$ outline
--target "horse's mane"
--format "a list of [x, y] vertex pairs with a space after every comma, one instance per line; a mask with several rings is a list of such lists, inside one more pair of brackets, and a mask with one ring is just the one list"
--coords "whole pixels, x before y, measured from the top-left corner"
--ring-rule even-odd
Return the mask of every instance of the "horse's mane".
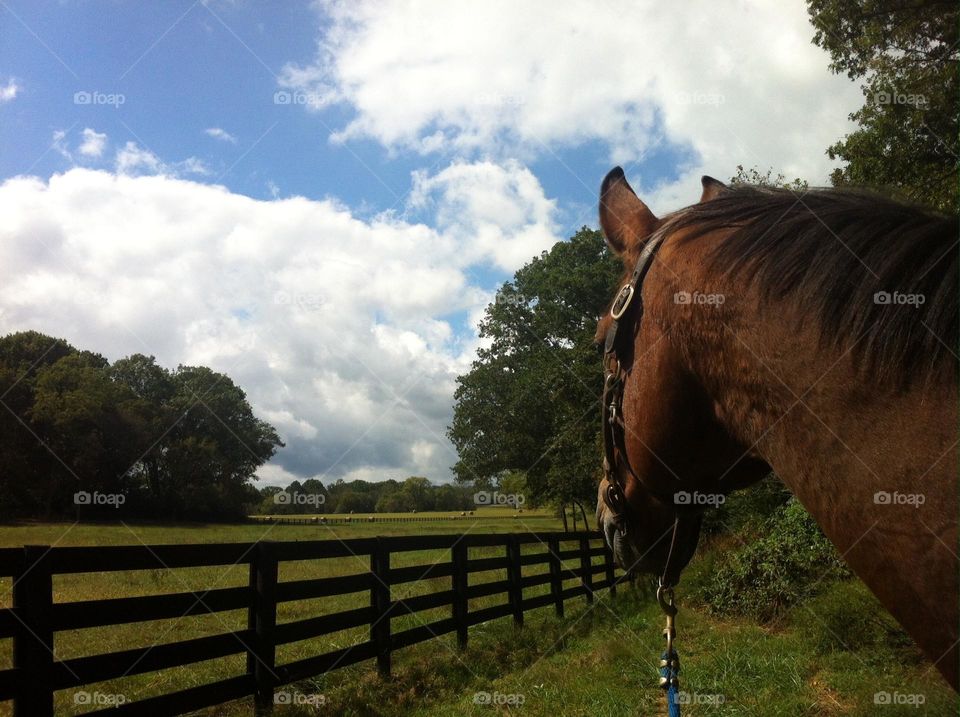
[[[725, 273], [740, 272], [745, 279], [757, 281], [768, 299], [793, 299], [818, 322], [822, 343], [845, 348], [856, 342], [852, 355], [878, 379], [903, 383], [949, 370], [955, 379], [958, 344], [958, 241], [960, 226], [957, 217], [937, 214], [862, 191], [819, 189], [804, 191], [735, 185], [710, 201], [686, 208], [669, 217], [663, 229], [670, 232], [685, 228], [688, 240], [726, 227], [734, 229], [707, 257], [709, 269]], [[876, 303], [876, 293], [923, 296], [923, 305]]]

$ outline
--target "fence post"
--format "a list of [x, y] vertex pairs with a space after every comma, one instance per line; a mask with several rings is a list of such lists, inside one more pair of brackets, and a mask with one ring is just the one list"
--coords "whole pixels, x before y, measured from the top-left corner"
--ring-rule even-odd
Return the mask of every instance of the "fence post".
[[371, 588], [371, 606], [374, 612], [371, 624], [370, 638], [376, 645], [378, 671], [381, 677], [389, 677], [391, 670], [390, 642], [391, 638], [390, 613], [391, 594], [390, 587], [390, 554], [388, 546], [383, 538], [377, 537], [375, 547], [371, 553], [371, 572], [374, 578]]
[[590, 555], [590, 545], [589, 538], [585, 536], [580, 538], [580, 557], [581, 579], [583, 585], [585, 589], [586, 600], [588, 604], [592, 603], [594, 599], [593, 589], [592, 568], [592, 559]]
[[555, 537], [549, 537], [548, 541], [550, 581], [551, 593], [554, 599], [555, 609], [557, 617], [563, 618], [564, 614], [564, 608], [562, 592], [561, 562], [559, 558], [559, 539]]
[[452, 562], [453, 566], [452, 587], [454, 594], [452, 605], [452, 616], [456, 624], [457, 644], [460, 649], [466, 648], [468, 640], [467, 614], [468, 610], [467, 589], [468, 584], [467, 563], [467, 546], [462, 539], [452, 546]]
[[267, 715], [272, 713], [274, 700], [274, 690], [277, 680], [275, 660], [276, 656], [275, 633], [277, 605], [276, 592], [278, 577], [278, 562], [275, 543], [271, 541], [259, 541], [256, 546], [256, 551], [251, 563], [250, 575], [253, 589], [253, 615], [248, 617], [248, 623], [252, 620], [254, 633], [253, 648], [256, 652], [252, 655], [248, 654], [248, 668], [252, 666], [255, 685], [255, 713], [259, 715]]
[[610, 597], [612, 598], [616, 596], [616, 590], [615, 567], [611, 550], [604, 539], [603, 543], [604, 549], [604, 557], [606, 572], [606, 579], [608, 583], [608, 589]]
[[522, 600], [522, 587], [521, 583], [522, 573], [522, 568], [520, 560], [520, 544], [517, 535], [511, 534], [507, 540], [508, 575], [509, 589], [509, 601], [512, 607], [513, 620], [516, 627], [523, 627], [524, 618]]
[[22, 622], [14, 639], [13, 664], [20, 672], [18, 691], [14, 700], [13, 713], [15, 717], [54, 717], [54, 696], [52, 687], [53, 655], [53, 632], [50, 620], [52, 609], [52, 577], [48, 546], [24, 546], [24, 562], [22, 572], [14, 578], [13, 591], [13, 607]]

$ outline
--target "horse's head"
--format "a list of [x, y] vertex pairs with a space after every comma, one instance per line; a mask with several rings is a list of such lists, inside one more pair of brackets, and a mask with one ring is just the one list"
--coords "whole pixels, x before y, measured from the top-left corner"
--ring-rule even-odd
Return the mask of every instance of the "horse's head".
[[[670, 218], [659, 220], [632, 190], [619, 167], [609, 173], [601, 188], [600, 223], [610, 248], [623, 259], [626, 272], [623, 288], [597, 327], [596, 341], [604, 350], [606, 376], [604, 404], [606, 476], [601, 484], [596, 518], [622, 569], [655, 574], [673, 584], [696, 550], [703, 510], [722, 501], [723, 492], [757, 480], [769, 469], [723, 428], [708, 389], [691, 369], [690, 352], [699, 350], [688, 341], [701, 329], [689, 317], [701, 308], [684, 299], [708, 287], [691, 285], [702, 264], [700, 241], [681, 246]], [[701, 202], [709, 202], [726, 191], [722, 183], [705, 176]], [[635, 292], [627, 288], [632, 279]]]

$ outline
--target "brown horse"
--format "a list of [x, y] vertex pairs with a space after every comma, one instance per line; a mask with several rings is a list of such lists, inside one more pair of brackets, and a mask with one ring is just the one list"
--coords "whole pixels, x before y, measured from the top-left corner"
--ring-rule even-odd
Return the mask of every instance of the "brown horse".
[[[746, 186], [728, 186], [704, 176], [701, 202], [659, 220], [635, 194], [618, 167], [608, 174], [601, 187], [600, 222], [610, 248], [622, 258], [629, 276], [648, 241], [658, 249], [636, 295], [620, 319], [615, 353], [607, 353], [608, 362], [620, 362], [623, 437], [616, 442], [614, 464], [601, 486], [597, 518], [622, 568], [663, 575], [672, 583], [695, 552], [702, 512], [714, 496], [755, 483], [772, 469], [813, 516], [845, 560], [914, 639], [955, 690], [958, 686], [957, 441], [958, 221], [864, 193], [826, 189], [801, 192]], [[622, 487], [622, 509], [611, 508], [604, 490], [615, 482]], [[609, 312], [598, 326], [597, 337], [602, 343], [613, 320]]]

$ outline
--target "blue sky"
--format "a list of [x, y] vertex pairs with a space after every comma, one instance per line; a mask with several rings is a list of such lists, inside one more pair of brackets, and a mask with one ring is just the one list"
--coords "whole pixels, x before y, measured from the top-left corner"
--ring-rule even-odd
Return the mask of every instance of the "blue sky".
[[744, 0], [738, 14], [695, 0], [680, 14], [651, 1], [593, 4], [576, 0], [549, 3], [387, 2], [256, 3], [245, 0], [41, 3], [5, 0], [0, 13], [0, 333], [35, 328], [116, 358], [135, 352], [154, 354], [162, 364], [204, 363], [231, 375], [289, 444], [260, 475], [273, 484], [304, 477], [381, 479], [418, 473], [443, 482], [456, 458], [443, 432], [450, 421], [455, 377], [467, 368], [479, 344], [475, 326], [497, 287], [536, 254], [596, 220], [597, 189], [604, 174], [618, 163], [656, 213], [694, 202], [702, 173], [728, 179], [739, 163], [823, 183], [831, 167], [822, 150], [849, 129], [847, 114], [860, 104], [858, 88], [827, 70], [828, 58], [812, 44], [804, 3]]
[[[5, 109], [0, 134], [0, 177], [29, 173], [44, 176], [70, 168], [72, 162], [51, 148], [51, 135], [60, 129], [73, 137], [89, 126], [118, 142], [133, 141], [170, 163], [197, 156], [213, 173], [207, 178], [251, 197], [270, 199], [276, 191], [281, 196], [332, 197], [370, 214], [400, 207], [411, 185], [410, 173], [424, 166], [424, 157], [408, 151], [387, 151], [376, 140], [360, 138], [345, 145], [328, 142], [328, 136], [354, 114], [348, 106], [331, 106], [316, 114], [274, 101], [278, 92], [294, 101], [295, 93], [280, 87], [279, 79], [285, 64], [310, 61], [328, 21], [314, 6], [298, 3], [206, 3], [186, 0], [159, 3], [93, 2], [42, 3], [7, 1], [0, 30], [0, 68], [24, 86], [15, 103]], [[549, 196], [559, 199], [566, 233], [583, 224], [595, 226], [595, 186], [610, 167], [609, 148], [597, 139], [570, 146], [557, 145], [534, 153], [530, 165]], [[677, 165], [697, 155], [691, 145], [668, 145], [645, 161], [645, 181], [652, 184], [677, 178]], [[204, 133], [215, 126], [228, 132], [237, 142], [217, 140]], [[441, 150], [428, 158], [430, 164], [448, 162], [457, 152]], [[75, 93], [89, 93], [91, 104], [76, 104]], [[120, 105], [103, 96], [97, 105], [94, 95], [122, 97]]]

